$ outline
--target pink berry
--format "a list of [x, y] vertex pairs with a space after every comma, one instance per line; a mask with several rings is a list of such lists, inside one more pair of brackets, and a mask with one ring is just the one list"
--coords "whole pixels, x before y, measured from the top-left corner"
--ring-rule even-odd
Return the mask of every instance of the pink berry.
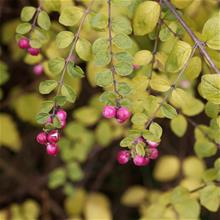
[[103, 112], [102, 113], [105, 118], [110, 119], [115, 117], [116, 115], [116, 108], [114, 106], [110, 106], [108, 105], [103, 108]]
[[52, 130], [48, 133], [47, 138], [48, 142], [53, 143], [57, 143], [58, 142], [60, 138], [60, 134], [59, 134], [58, 130]]
[[138, 70], [140, 67], [140, 65], [134, 64], [133, 63], [133, 68], [134, 70]]
[[156, 148], [159, 144], [158, 142], [155, 142], [147, 140], [147, 144], [152, 148]]
[[129, 151], [125, 150], [120, 150], [122, 151], [119, 151], [117, 155], [117, 159], [118, 163], [122, 165], [127, 163], [128, 162], [130, 158], [130, 154]]
[[144, 166], [148, 165], [150, 161], [149, 158], [144, 157], [139, 155], [136, 155], [133, 160], [134, 164], [137, 166]]
[[154, 160], [155, 159], [158, 157], [159, 153], [159, 151], [155, 148], [150, 148], [150, 154], [149, 158]]
[[29, 54], [33, 56], [37, 56], [40, 52], [40, 49], [36, 48], [29, 47], [28, 50]]
[[67, 114], [65, 110], [64, 112], [64, 110], [60, 108], [56, 113], [56, 115], [60, 121], [65, 121], [67, 117]]
[[190, 81], [186, 80], [182, 80], [180, 83], [180, 86], [185, 89], [189, 88], [190, 86]]
[[39, 144], [43, 144], [42, 145], [47, 143], [47, 134], [45, 132], [41, 132], [37, 135], [36, 140]]
[[38, 64], [33, 67], [33, 71], [35, 75], [41, 75], [43, 72], [44, 71], [43, 66], [42, 64]]
[[46, 148], [48, 156], [49, 155], [56, 156], [59, 151], [59, 148], [57, 144], [53, 143], [47, 143]]
[[131, 114], [128, 110], [128, 109], [124, 107], [120, 107], [117, 111], [116, 116], [117, 120], [119, 123], [123, 123], [124, 122], [130, 118]]
[[23, 37], [18, 41], [18, 45], [21, 49], [25, 49], [29, 48], [30, 44], [29, 46], [29, 39], [28, 39], [24, 37]]

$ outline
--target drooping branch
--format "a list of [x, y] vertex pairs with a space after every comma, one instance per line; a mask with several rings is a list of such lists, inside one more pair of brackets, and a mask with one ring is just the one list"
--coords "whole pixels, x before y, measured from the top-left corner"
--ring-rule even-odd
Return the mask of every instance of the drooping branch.
[[162, 0], [164, 3], [169, 9], [173, 14], [179, 22], [190, 36], [192, 40], [193, 40], [200, 50], [202, 55], [204, 56], [206, 60], [210, 65], [212, 69], [213, 69], [215, 73], [220, 74], [220, 71], [215, 64], [209, 55], [205, 48], [205, 46], [204, 42], [200, 41], [196, 36], [189, 26], [186, 23], [180, 15], [172, 4], [167, 0]]
[[146, 130], [151, 123], [152, 123], [156, 116], [162, 106], [168, 99], [170, 95], [176, 87], [177, 84], [179, 80], [182, 76], [189, 64], [190, 59], [192, 58], [198, 46], [199, 45], [195, 44], [192, 49], [191, 53], [187, 61], [180, 72], [179, 73], [177, 77], [170, 87], [170, 89], [169, 89], [164, 97], [157, 108], [152, 115], [148, 121], [146, 122], [145, 126]]

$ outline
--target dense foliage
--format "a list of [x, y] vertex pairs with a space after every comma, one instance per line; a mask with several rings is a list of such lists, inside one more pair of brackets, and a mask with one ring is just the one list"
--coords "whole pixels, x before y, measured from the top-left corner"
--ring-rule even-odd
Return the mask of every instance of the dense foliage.
[[[125, 206], [138, 208], [140, 214], [135, 213], [133, 218], [148, 219], [204, 219], [208, 212], [218, 212], [220, 205], [220, 46], [220, 14], [218, 1], [204, 0], [197, 1], [189, 0], [160, 0], [156, 1], [132, 0], [84, 0], [80, 1], [64, 0], [40, 0], [37, 6], [26, 6], [21, 9], [20, 18], [4, 22], [1, 27], [3, 51], [8, 51], [8, 56], [1, 60], [0, 91], [2, 103], [0, 143], [16, 156], [22, 154], [22, 150], [27, 143], [23, 137], [28, 130], [21, 127], [30, 125], [34, 130], [29, 148], [46, 149], [47, 155], [41, 152], [41, 157], [47, 157], [46, 161], [56, 161], [56, 165], [48, 168], [45, 178], [49, 189], [54, 192], [58, 189], [64, 198], [60, 199], [65, 209], [65, 214], [54, 200], [48, 199], [48, 206], [53, 207], [51, 212], [57, 219], [68, 217], [80, 220], [83, 214], [86, 219], [128, 219], [130, 216], [115, 217], [111, 207], [111, 193], [96, 192], [111, 171], [114, 190], [120, 191], [116, 198]], [[8, 205], [0, 213], [0, 219], [7, 219], [8, 212], [15, 219], [35, 219], [39, 216], [46, 219], [39, 204], [33, 200], [27, 199], [18, 204]], [[33, 74], [24, 88], [22, 84], [13, 83], [9, 90], [3, 91], [16, 75], [10, 71], [9, 57], [14, 63], [21, 62], [30, 67]], [[25, 175], [25, 170], [20, 177], [0, 154], [0, 169], [7, 172], [21, 184]], [[139, 171], [143, 176], [143, 182], [126, 183], [126, 175], [136, 176]], [[91, 175], [91, 169], [101, 173], [87, 184], [83, 184]], [[39, 201], [39, 189], [37, 188], [28, 194]], [[107, 152], [106, 158], [96, 157], [93, 161], [89, 161], [103, 150]], [[114, 174], [113, 167], [119, 167], [122, 177]], [[34, 159], [34, 150], [29, 152]], [[97, 169], [100, 165], [104, 169]]]

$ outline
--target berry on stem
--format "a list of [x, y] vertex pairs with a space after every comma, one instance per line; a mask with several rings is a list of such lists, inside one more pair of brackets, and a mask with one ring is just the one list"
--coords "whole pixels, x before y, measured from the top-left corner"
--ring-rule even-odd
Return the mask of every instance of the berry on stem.
[[104, 107], [102, 113], [105, 118], [110, 119], [115, 117], [116, 115], [116, 107], [114, 106], [110, 106], [108, 105]]
[[120, 107], [117, 111], [116, 116], [116, 118], [119, 123], [123, 123], [124, 122], [130, 118], [131, 114], [128, 110], [128, 109], [124, 107]]
[[44, 71], [43, 66], [42, 64], [38, 64], [33, 67], [33, 71], [35, 75], [41, 75], [43, 72]]
[[149, 158], [154, 160], [155, 159], [158, 157], [159, 153], [159, 151], [155, 148], [150, 148], [150, 153]]
[[52, 130], [48, 133], [47, 138], [48, 142], [53, 143], [57, 143], [58, 142], [60, 138], [60, 134], [59, 134], [58, 130]]
[[65, 121], [67, 117], [67, 114], [65, 110], [61, 108], [56, 112], [56, 115], [60, 121]]
[[157, 142], [155, 142], [147, 140], [147, 144], [152, 148], [155, 148], [159, 146], [159, 143]]
[[117, 155], [117, 159], [118, 163], [122, 165], [127, 163], [128, 162], [130, 158], [130, 154], [129, 151], [125, 150], [120, 150], [122, 151], [119, 151]]
[[134, 164], [137, 166], [144, 166], [148, 165], [150, 161], [149, 158], [144, 157], [139, 155], [136, 155], [133, 160]]
[[40, 52], [40, 49], [36, 48], [29, 47], [28, 50], [29, 54], [33, 56], [37, 56]]
[[29, 39], [28, 39], [24, 37], [22, 37], [18, 42], [18, 46], [22, 49], [26, 49], [30, 47], [29, 43]]
[[47, 134], [44, 132], [40, 132], [36, 137], [36, 141], [40, 144], [42, 144], [42, 145], [47, 143]]
[[52, 156], [56, 156], [59, 151], [59, 148], [57, 144], [55, 143], [47, 143], [46, 147], [47, 153], [47, 154]]

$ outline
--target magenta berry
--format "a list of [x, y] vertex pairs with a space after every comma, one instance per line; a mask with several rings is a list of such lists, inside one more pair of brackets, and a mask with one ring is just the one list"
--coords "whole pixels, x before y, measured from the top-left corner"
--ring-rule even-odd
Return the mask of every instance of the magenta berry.
[[134, 70], [138, 70], [140, 67], [140, 65], [136, 64], [134, 64], [132, 65]]
[[120, 107], [117, 111], [116, 116], [117, 120], [119, 123], [123, 123], [124, 122], [130, 118], [131, 114], [128, 110], [128, 109], [124, 107]]
[[118, 163], [122, 165], [127, 163], [128, 162], [130, 158], [130, 154], [129, 151], [125, 150], [120, 150], [122, 151], [119, 151], [117, 155], [117, 159]]
[[59, 148], [57, 144], [53, 143], [47, 143], [46, 147], [47, 153], [47, 154], [52, 156], [56, 156], [59, 151]]
[[35, 75], [41, 75], [43, 72], [44, 71], [43, 66], [42, 64], [38, 64], [33, 67], [33, 71]]
[[59, 134], [58, 130], [52, 130], [48, 133], [47, 138], [48, 142], [53, 143], [57, 143], [58, 142], [60, 138], [60, 134]]
[[60, 108], [56, 113], [56, 115], [60, 121], [65, 121], [67, 117], [67, 114], [65, 110], [64, 112], [64, 110]]
[[36, 141], [40, 144], [42, 144], [42, 145], [47, 143], [47, 134], [44, 132], [40, 132], [36, 137]]
[[155, 148], [150, 148], [150, 154], [149, 158], [154, 160], [155, 159], [158, 157], [159, 153], [159, 151]]
[[22, 38], [18, 41], [18, 45], [21, 49], [25, 49], [29, 48], [30, 44], [29, 46], [29, 39], [28, 39], [24, 37]]
[[29, 47], [28, 50], [29, 54], [33, 56], [37, 56], [40, 52], [40, 49], [36, 48]]
[[156, 148], [159, 144], [158, 142], [155, 142], [147, 140], [147, 144], [152, 148]]
[[150, 161], [149, 158], [144, 157], [139, 155], [136, 155], [133, 160], [134, 164], [137, 166], [144, 166], [148, 165]]
[[110, 105], [106, 106], [103, 108], [103, 112], [102, 113], [105, 118], [110, 119], [115, 117], [116, 115], [116, 107], [112, 106], [108, 106]]

